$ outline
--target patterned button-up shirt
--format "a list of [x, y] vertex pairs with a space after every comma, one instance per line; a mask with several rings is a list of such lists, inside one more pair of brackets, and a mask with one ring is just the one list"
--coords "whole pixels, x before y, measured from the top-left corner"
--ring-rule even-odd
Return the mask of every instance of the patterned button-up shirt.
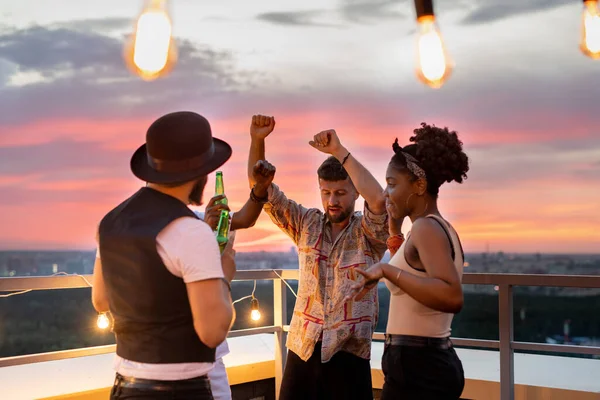
[[370, 359], [372, 335], [376, 326], [378, 315], [378, 298], [376, 287], [361, 300], [344, 302], [350, 284], [359, 276], [353, 271], [354, 267], [367, 268], [380, 260], [387, 248], [388, 228], [387, 213], [376, 215], [370, 212], [365, 204], [364, 215], [356, 211], [351, 217], [348, 226], [335, 238], [331, 237], [331, 225], [323, 211], [314, 208], [308, 209], [287, 198], [275, 184], [264, 209], [271, 218], [298, 246], [299, 262], [299, 283], [297, 297], [286, 346], [306, 362], [312, 355], [317, 341], [322, 340], [321, 362], [327, 362], [339, 351], [345, 351], [365, 359]]

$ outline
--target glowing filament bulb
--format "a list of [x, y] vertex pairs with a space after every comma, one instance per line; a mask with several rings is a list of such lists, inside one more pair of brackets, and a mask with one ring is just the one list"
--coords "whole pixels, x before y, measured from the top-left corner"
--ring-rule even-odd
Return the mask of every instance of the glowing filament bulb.
[[108, 316], [107, 317], [106, 313], [101, 313], [100, 315], [99, 313], [97, 320], [97, 324], [98, 328], [103, 329], [103, 330], [108, 328], [110, 326], [110, 322]]
[[257, 299], [255, 298], [253, 298], [251, 302], [251, 318], [253, 321], [257, 321], [260, 320], [261, 316], [261, 314], [259, 310], [259, 304]]
[[125, 55], [128, 65], [141, 77], [146, 80], [152, 80], [168, 72], [177, 59], [174, 41], [172, 38], [172, 27], [171, 20], [167, 12], [164, 0], [150, 0], [139, 17], [136, 24], [135, 33], [127, 45], [125, 51]]
[[587, 56], [594, 59], [600, 59], [600, 12], [598, 8], [598, 0], [588, 0], [584, 2], [584, 9], [582, 19], [582, 34], [580, 44], [581, 51]]
[[441, 35], [438, 28], [433, 15], [427, 15], [418, 18], [417, 61], [417, 75], [420, 80], [431, 87], [438, 88], [444, 83], [451, 73], [452, 67], [451, 62], [446, 52]]

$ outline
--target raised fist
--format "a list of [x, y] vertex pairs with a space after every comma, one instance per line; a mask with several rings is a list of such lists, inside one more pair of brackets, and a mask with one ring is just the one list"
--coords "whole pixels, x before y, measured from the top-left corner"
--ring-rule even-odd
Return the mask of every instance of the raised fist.
[[261, 115], [253, 115], [250, 130], [250, 134], [253, 139], [259, 139], [264, 140], [274, 129], [275, 125], [275, 121], [274, 117], [265, 116]]
[[341, 143], [339, 139], [335, 130], [332, 129], [321, 132], [315, 135], [312, 141], [309, 141], [309, 144], [314, 148], [324, 153], [335, 155], [342, 147]]
[[253, 178], [256, 183], [255, 190], [255, 194], [260, 197], [265, 197], [268, 189], [275, 176], [276, 168], [266, 160], [260, 160], [253, 166]]

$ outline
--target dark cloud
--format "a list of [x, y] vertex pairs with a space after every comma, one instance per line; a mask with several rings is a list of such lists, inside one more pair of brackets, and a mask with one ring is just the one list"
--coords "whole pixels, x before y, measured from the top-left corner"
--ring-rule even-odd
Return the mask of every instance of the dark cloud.
[[262, 13], [258, 15], [257, 19], [280, 25], [293, 26], [322, 27], [340, 27], [339, 25], [320, 22], [320, 19], [338, 13], [346, 21], [352, 23], [373, 23], [386, 19], [400, 19], [406, 17], [406, 14], [401, 12], [396, 9], [398, 5], [408, 0], [343, 0], [337, 9], [333, 10], [310, 10]]
[[0, 88], [6, 84], [10, 78], [16, 71], [16, 66], [13, 64], [7, 61], [0, 58]]
[[515, 16], [534, 12], [545, 11], [569, 4], [573, 4], [573, 0], [481, 0], [471, 3], [475, 5], [462, 22], [466, 24], [479, 24], [486, 23]]
[[25, 71], [35, 70], [49, 77], [63, 73], [67, 70], [76, 70], [86, 68], [114, 70], [123, 64], [120, 56], [118, 40], [90, 32], [81, 32], [63, 28], [57, 28], [53, 29], [40, 26], [35, 26], [27, 29], [17, 30], [0, 36], [0, 58], [18, 65], [20, 70]]
[[130, 28], [133, 29], [135, 22], [134, 20], [127, 18], [99, 18], [97, 19], [89, 19], [69, 21], [59, 22], [52, 25], [51, 28], [57, 27], [60, 28], [65, 28], [71, 30], [77, 30], [95, 32], [110, 32], [118, 30]]
[[309, 11], [285, 12], [272, 12], [260, 14], [255, 18], [278, 25], [297, 26], [326, 27], [338, 27], [336, 24], [328, 24], [315, 21], [315, 19], [322, 15], [327, 13], [329, 11], [323, 10], [311, 10]]
[[[342, 0], [339, 9], [341, 13], [347, 21], [358, 23], [376, 23], [383, 20], [397, 20], [409, 18], [415, 18], [416, 14], [413, 0]], [[459, 9], [463, 9], [473, 3], [468, 0], [451, 0], [453, 1], [435, 2], [434, 4], [436, 13], [441, 13], [448, 11]]]
[[45, 77], [46, 81], [20, 86], [0, 86], [0, 119], [5, 124], [18, 124], [35, 119], [69, 117], [131, 116], [141, 112], [150, 113], [192, 100], [199, 101], [253, 85], [256, 76], [253, 72], [235, 70], [233, 57], [226, 52], [218, 52], [206, 47], [195, 46], [188, 41], [178, 41], [178, 63], [170, 75], [152, 82], [145, 82], [128, 71], [122, 58], [124, 40], [119, 40], [99, 33], [62, 27], [54, 28], [36, 26], [0, 33], [0, 83], [6, 83], [6, 71], [8, 65], [22, 72], [36, 72]]
[[358, 23], [372, 23], [386, 19], [401, 19], [414, 14], [414, 11], [407, 13], [401, 12], [393, 8], [402, 3], [406, 3], [412, 6], [413, 2], [404, 0], [343, 0], [339, 10], [347, 21]]

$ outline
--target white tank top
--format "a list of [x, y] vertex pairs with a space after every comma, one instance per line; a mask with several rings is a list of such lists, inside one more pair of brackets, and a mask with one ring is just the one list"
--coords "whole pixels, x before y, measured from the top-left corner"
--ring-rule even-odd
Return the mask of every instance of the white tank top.
[[[434, 310], [420, 303], [386, 279], [384, 281], [391, 293], [387, 327], [386, 333], [390, 334], [407, 335], [442, 338], [450, 336], [452, 319], [454, 314], [446, 313]], [[433, 218], [441, 224], [451, 241], [454, 252], [454, 264], [462, 281], [464, 258], [461, 245], [456, 231], [443, 219], [436, 215], [428, 215], [427, 218]], [[404, 253], [408, 237], [388, 264], [417, 276], [428, 277], [427, 273], [413, 268], [407, 263]]]

